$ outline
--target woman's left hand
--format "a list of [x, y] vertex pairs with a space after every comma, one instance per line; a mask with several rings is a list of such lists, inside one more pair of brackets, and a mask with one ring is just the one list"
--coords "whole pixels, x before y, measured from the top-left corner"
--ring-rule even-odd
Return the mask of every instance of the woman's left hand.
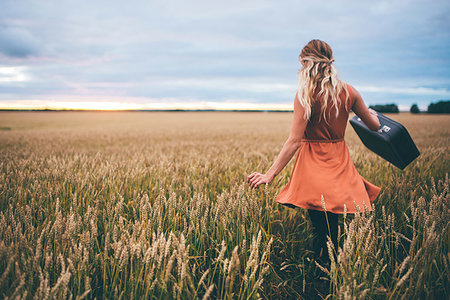
[[259, 186], [261, 184], [267, 184], [271, 182], [272, 180], [273, 179], [269, 176], [265, 174], [261, 174], [257, 172], [254, 172], [248, 176], [247, 179], [248, 182], [251, 188], [255, 188]]

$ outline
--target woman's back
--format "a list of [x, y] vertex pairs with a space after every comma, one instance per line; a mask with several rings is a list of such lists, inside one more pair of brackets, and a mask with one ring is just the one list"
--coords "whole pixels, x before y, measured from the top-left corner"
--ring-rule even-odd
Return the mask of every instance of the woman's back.
[[312, 112], [305, 131], [305, 139], [312, 140], [334, 140], [343, 139], [345, 132], [349, 114], [349, 112], [353, 104], [351, 91], [351, 87], [346, 84], [344, 89], [341, 92], [339, 96], [340, 101], [338, 104], [338, 114], [336, 117], [336, 108], [329, 105], [326, 107], [325, 112], [326, 119], [324, 118], [324, 114], [322, 113], [323, 97], [318, 96], [315, 92], [315, 101], [312, 107]]

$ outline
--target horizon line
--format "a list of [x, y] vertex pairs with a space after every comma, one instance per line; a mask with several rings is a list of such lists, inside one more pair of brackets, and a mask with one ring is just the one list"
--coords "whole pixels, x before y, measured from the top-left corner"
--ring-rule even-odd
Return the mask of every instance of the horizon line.
[[67, 108], [0, 108], [0, 112], [5, 112], [9, 111], [14, 112], [70, 112], [293, 112], [293, 109], [193, 109], [188, 109], [190, 108], [182, 109], [178, 108], [170, 109], [95, 109], [81, 108], [77, 109]]
[[[293, 104], [277, 103], [260, 103], [238, 102], [221, 102], [203, 101], [191, 103], [170, 102], [168, 103], [157, 102], [149, 103], [130, 103], [119, 101], [49, 101], [31, 100], [25, 101], [10, 101], [4, 102], [0, 101], [0, 110], [3, 111], [293, 111]], [[411, 106], [418, 103], [411, 103], [410, 105], [400, 104], [393, 102], [387, 102], [383, 104], [371, 104], [374, 105], [384, 105], [393, 104], [397, 106], [400, 111], [409, 111]], [[418, 107], [422, 111], [426, 111], [428, 106], [422, 105]]]
[[[291, 114], [294, 110], [284, 109], [275, 110], [273, 109], [63, 109], [41, 108], [0, 108], [0, 112], [107, 112], [171, 112], [256, 112], [269, 113], [278, 112], [285, 113], [290, 112]], [[410, 113], [410, 110], [399, 110], [399, 112], [381, 112], [384, 114], [389, 114]], [[426, 114], [429, 112], [426, 110], [421, 110], [418, 114]], [[349, 112], [354, 113], [353, 110]]]

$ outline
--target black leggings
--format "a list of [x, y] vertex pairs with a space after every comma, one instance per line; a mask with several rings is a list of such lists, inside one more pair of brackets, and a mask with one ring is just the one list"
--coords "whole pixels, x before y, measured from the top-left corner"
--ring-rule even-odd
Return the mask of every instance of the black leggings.
[[[324, 261], [328, 261], [329, 259], [327, 248], [327, 236], [331, 236], [330, 237], [337, 252], [338, 219], [339, 215], [334, 213], [328, 212], [321, 211], [309, 209], [308, 212], [310, 218], [313, 226], [314, 235], [315, 235], [313, 246], [315, 254], [319, 259]], [[328, 218], [328, 224], [326, 223]]]

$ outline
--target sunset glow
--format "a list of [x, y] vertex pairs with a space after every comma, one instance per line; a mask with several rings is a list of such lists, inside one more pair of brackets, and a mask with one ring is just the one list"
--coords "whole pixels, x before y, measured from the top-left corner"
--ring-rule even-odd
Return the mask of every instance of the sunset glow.
[[174, 103], [165, 103], [161, 102], [141, 104], [137, 103], [110, 101], [71, 101], [67, 102], [57, 101], [45, 101], [33, 100], [31, 101], [14, 101], [1, 103], [0, 109], [17, 110], [41, 110], [45, 109], [58, 110], [101, 110], [106, 111], [129, 110], [263, 110], [284, 110], [292, 110], [292, 104], [285, 104], [267, 103], [263, 104], [255, 103], [235, 102], [231, 103], [223, 102], [194, 102], [184, 103], [180, 102]]

